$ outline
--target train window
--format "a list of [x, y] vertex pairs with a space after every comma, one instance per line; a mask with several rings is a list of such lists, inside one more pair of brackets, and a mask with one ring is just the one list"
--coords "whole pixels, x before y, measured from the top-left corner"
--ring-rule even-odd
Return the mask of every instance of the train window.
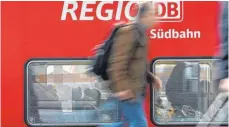
[[61, 126], [76, 125], [97, 125], [101, 123], [109, 123], [117, 121], [117, 109], [118, 107], [116, 102], [110, 103], [104, 106], [104, 101], [105, 103], [111, 94], [111, 92], [108, 88], [109, 84], [105, 82], [101, 82], [100, 79], [91, 74], [87, 71], [91, 62], [90, 60], [33, 60], [28, 63], [26, 67], [26, 79], [25, 83], [26, 93], [25, 105], [26, 115], [26, 122], [31, 125], [41, 125], [45, 126], [48, 125], [52, 126], [57, 125]]
[[[202, 120], [204, 115], [211, 105], [213, 101], [216, 94], [216, 88], [214, 84], [213, 79], [212, 73], [214, 62], [216, 60], [210, 59], [158, 59], [152, 63], [152, 71], [155, 75], [159, 76], [162, 81], [163, 85], [162, 90], [158, 92], [151, 89], [151, 94], [154, 96], [151, 96], [151, 120], [158, 125], [193, 125], [197, 124], [201, 120]], [[216, 123], [222, 123], [226, 124], [227, 120], [222, 121], [213, 121]], [[210, 122], [206, 120], [201, 122]]]

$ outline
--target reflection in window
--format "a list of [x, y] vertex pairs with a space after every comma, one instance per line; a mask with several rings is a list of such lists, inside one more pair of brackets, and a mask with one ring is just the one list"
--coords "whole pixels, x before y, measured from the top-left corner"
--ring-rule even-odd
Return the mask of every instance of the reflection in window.
[[93, 123], [108, 123], [116, 121], [117, 113], [117, 106], [116, 102], [112, 103], [105, 109], [101, 106], [108, 98], [111, 94], [111, 92], [107, 87], [105, 83], [99, 81], [97, 77], [90, 75], [86, 73], [86, 69], [91, 65], [83, 60], [84, 63], [76, 61], [63, 61], [65, 60], [58, 62], [55, 61], [46, 63], [42, 63], [34, 61], [32, 64], [29, 64], [29, 69], [27, 76], [28, 82], [27, 80], [26, 86], [28, 90], [26, 94], [27, 96], [27, 121], [33, 125], [37, 124], [48, 125], [59, 125], [66, 126], [70, 124], [73, 125]]
[[[159, 79], [161, 79], [163, 84], [166, 84], [171, 73], [171, 72], [175, 66], [175, 64], [159, 64], [155, 65], [155, 74], [161, 78]], [[164, 92], [165, 90], [165, 86], [163, 85], [162, 91]]]
[[[155, 65], [155, 74], [160, 77], [161, 81], [162, 79], [163, 84], [165, 84], [167, 83], [168, 79], [169, 78], [172, 71], [176, 65], [177, 64], [159, 64]], [[206, 81], [210, 82], [210, 65], [208, 64], [200, 64], [200, 80], [208, 80]], [[164, 85], [163, 86], [163, 92], [164, 90]]]
[[159, 76], [163, 83], [163, 89], [159, 93], [154, 91], [153, 101], [152, 99], [153, 107], [153, 118], [156, 123], [164, 125], [174, 124], [178, 125], [185, 124], [194, 124], [201, 119], [203, 115], [210, 105], [209, 103], [210, 97], [209, 98], [210, 92], [209, 94], [210, 85], [212, 85], [212, 80], [211, 75], [212, 71], [211, 67], [212, 65], [212, 61], [204, 61], [196, 62], [192, 61], [188, 62], [175, 61], [171, 60], [172, 61], [160, 61], [155, 64], [154, 65], [153, 69], [156, 75]]
[[[87, 87], [92, 88], [93, 86], [93, 82], [95, 82], [95, 77], [89, 76], [85, 72], [85, 71], [88, 67], [88, 65], [66, 65], [60, 66], [55, 65], [51, 65], [47, 67], [47, 83], [49, 84], [58, 85], [56, 84], [65, 85], [74, 86]], [[61, 79], [63, 80], [60, 80]]]

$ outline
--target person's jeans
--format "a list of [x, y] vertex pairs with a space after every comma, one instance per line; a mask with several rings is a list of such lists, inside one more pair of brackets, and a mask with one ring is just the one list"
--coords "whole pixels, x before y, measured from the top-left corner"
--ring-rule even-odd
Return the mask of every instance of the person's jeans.
[[[100, 127], [147, 127], [147, 122], [144, 111], [143, 104], [144, 99], [142, 98], [140, 98], [135, 101], [118, 101], [119, 117], [120, 120], [118, 122], [110, 124], [99, 126]], [[112, 101], [116, 101], [118, 100], [114, 100]]]

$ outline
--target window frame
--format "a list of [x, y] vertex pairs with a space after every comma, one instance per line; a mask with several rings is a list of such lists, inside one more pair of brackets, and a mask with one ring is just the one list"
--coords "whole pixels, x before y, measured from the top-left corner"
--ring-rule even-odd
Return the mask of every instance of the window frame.
[[[26, 63], [24, 65], [24, 121], [27, 126], [34, 127], [40, 127], [41, 125], [45, 127], [50, 127], [54, 126], [63, 127], [70, 127], [81, 126], [96, 127], [98, 125], [103, 124], [107, 124], [105, 123], [84, 123], [62, 124], [57, 124], [35, 123], [37, 124], [31, 123], [30, 119], [29, 121], [28, 99], [28, 91], [29, 93], [28, 86], [28, 75], [29, 65], [33, 62], [39, 62], [37, 61], [45, 62], [52, 61], [54, 64], [54, 61], [84, 61], [89, 62], [95, 60], [92, 58], [33, 58], [26, 61]], [[47, 69], [46, 70], [47, 72]]]
[[[167, 123], [163, 124], [160, 122], [156, 121], [155, 114], [154, 116], [155, 102], [154, 96], [155, 94], [155, 89], [154, 91], [153, 86], [154, 85], [150, 84], [150, 119], [153, 124], [159, 126], [182, 126], [180, 125], [185, 126], [194, 126], [199, 122], [177, 122], [169, 123], [169, 124]], [[207, 57], [159, 57], [152, 60], [150, 64], [150, 70], [154, 75], [155, 73], [155, 66], [157, 62], [162, 60], [163, 61], [169, 60], [174, 61], [191, 61], [189, 62], [194, 61], [192, 62], [204, 60], [216, 61], [220, 60], [220, 57], [211, 57], [205, 56]], [[211, 123], [211, 125], [215, 125], [216, 124], [217, 126], [218, 122], [214, 123]], [[211, 72], [212, 70], [212, 66], [210, 66], [211, 68]], [[212, 72], [210, 76], [211, 78], [212, 76]], [[222, 125], [227, 125], [226, 123]], [[210, 92], [212, 91], [207, 91]], [[201, 78], [200, 76], [199, 78]]]

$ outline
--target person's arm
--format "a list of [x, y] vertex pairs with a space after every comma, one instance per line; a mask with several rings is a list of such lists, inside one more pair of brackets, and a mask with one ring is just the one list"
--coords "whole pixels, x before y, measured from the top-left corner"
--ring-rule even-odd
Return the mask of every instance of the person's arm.
[[[132, 51], [134, 47], [133, 37], [133, 32], [132, 32], [129, 30], [125, 30], [125, 32], [120, 30], [121, 31], [118, 31], [116, 38], [115, 38], [113, 46], [112, 45], [111, 55], [109, 59], [109, 66], [108, 71], [110, 78], [114, 85], [113, 89], [114, 88], [116, 92], [120, 92], [124, 91], [129, 90], [132, 88], [133, 84], [131, 84], [131, 79], [129, 75], [128, 68], [130, 60], [132, 56]], [[125, 29], [127, 28], [122, 28]]]
[[154, 75], [148, 70], [147, 72], [147, 76], [146, 80], [147, 78], [147, 83], [150, 84], [154, 83], [153, 82]]
[[152, 73], [148, 70], [147, 73], [147, 82], [148, 84], [152, 84], [154, 88], [157, 88], [155, 89], [160, 90], [162, 87], [162, 81], [158, 78], [160, 77], [158, 77]]

